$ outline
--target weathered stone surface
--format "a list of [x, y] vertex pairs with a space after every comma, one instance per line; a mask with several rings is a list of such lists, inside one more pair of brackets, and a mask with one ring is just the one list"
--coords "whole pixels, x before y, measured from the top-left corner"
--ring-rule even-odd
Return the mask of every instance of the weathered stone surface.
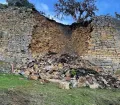
[[30, 75], [29, 78], [31, 80], [38, 80], [38, 76], [36, 75]]
[[78, 87], [85, 87], [86, 85], [86, 78], [84, 77], [80, 77], [78, 80]]
[[97, 66], [102, 67], [106, 72], [111, 71], [113, 74], [115, 70], [119, 70], [120, 64], [120, 58], [119, 54], [120, 50], [120, 42], [119, 44], [120, 36], [120, 21], [113, 18], [109, 16], [98, 16], [100, 17], [95, 17], [92, 23], [93, 27], [93, 31], [91, 33], [91, 37], [88, 42], [89, 42], [88, 52], [83, 55], [83, 59], [89, 60], [89, 61]]
[[[27, 65], [28, 62], [33, 61], [38, 57], [44, 55], [49, 52], [60, 53], [58, 54], [68, 53], [71, 55], [77, 55], [81, 56], [81, 58], [85, 60], [86, 63], [87, 59], [91, 64], [91, 65], [95, 65], [94, 68], [99, 71], [101, 67], [102, 68], [107, 72], [115, 73], [114, 72], [114, 71], [119, 69], [120, 65], [120, 21], [114, 19], [110, 17], [106, 17], [102, 16], [94, 18], [93, 22], [89, 25], [85, 27], [75, 24], [68, 26], [70, 25], [65, 25], [59, 24], [54, 21], [48, 19], [41, 15], [37, 12], [31, 9], [23, 7], [22, 8], [14, 7], [7, 7], [9, 8], [0, 9], [0, 60], [7, 62], [14, 65], [14, 68], [16, 68], [18, 64], [23, 66]], [[55, 71], [56, 70], [63, 69], [63, 65], [60, 64], [56, 65], [47, 65], [47, 67], [53, 66]], [[60, 61], [65, 63], [66, 62], [70, 61], [69, 56], [64, 59], [63, 59], [66, 55], [62, 55], [63, 57], [61, 57]], [[70, 66], [70, 68], [79, 68], [78, 65], [74, 65], [73, 61]], [[38, 71], [43, 69], [47, 69], [41, 66], [41, 68], [37, 67], [33, 67]], [[55, 62], [52, 58], [48, 63]], [[31, 67], [33, 66], [32, 63], [27, 66]], [[84, 63], [82, 63], [81, 66], [84, 67]], [[91, 29], [91, 24], [93, 27], [93, 29]]]
[[99, 88], [99, 84], [97, 83], [95, 83], [88, 86], [92, 89], [96, 89]]
[[2, 61], [0, 61], [0, 73], [12, 73], [12, 68], [10, 64], [10, 63]]
[[59, 82], [59, 88], [64, 89], [68, 89], [66, 90], [70, 89], [69, 84], [70, 86], [69, 82], [61, 82], [63, 81]]
[[[56, 54], [52, 55], [49, 53], [47, 53], [47, 54], [39, 58], [36, 58], [35, 60], [28, 63], [28, 65], [30, 65], [32, 63], [32, 66], [27, 66], [29, 68], [21, 68], [22, 73], [21, 74], [28, 78], [33, 80], [37, 80], [40, 79], [40, 81], [42, 84], [46, 83], [45, 79], [46, 80], [50, 82], [57, 83], [61, 89], [67, 89], [79, 87], [88, 87], [93, 89], [98, 88], [120, 88], [120, 81], [118, 76], [112, 75], [105, 72], [101, 70], [98, 71], [97, 69], [99, 69], [94, 65], [93, 65], [88, 61], [83, 60], [83, 59], [78, 56], [72, 56], [67, 54], [63, 54], [59, 56]], [[54, 67], [55, 65], [57, 67], [57, 70], [54, 69]], [[73, 68], [72, 69], [70, 65], [72, 65], [74, 64]], [[59, 64], [60, 66], [60, 67], [58, 66]], [[48, 62], [51, 61], [53, 62]], [[54, 65], [54, 66], [50, 66], [53, 65]]]
[[0, 60], [2, 60], [9, 63], [14, 64], [14, 68], [17, 64], [25, 65], [26, 61], [27, 58], [31, 59], [31, 56], [29, 50], [29, 44], [31, 41], [31, 37], [34, 24], [34, 22], [35, 24], [33, 16], [32, 11], [31, 9], [25, 8], [10, 7], [5, 9], [0, 9], [0, 47]]

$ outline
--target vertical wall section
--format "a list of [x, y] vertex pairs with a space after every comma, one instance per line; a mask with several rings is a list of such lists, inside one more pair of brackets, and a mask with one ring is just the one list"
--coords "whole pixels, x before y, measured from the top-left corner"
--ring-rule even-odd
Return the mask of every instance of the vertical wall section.
[[94, 27], [92, 33], [89, 25], [89, 27], [78, 27], [74, 29], [71, 28], [71, 26], [67, 26], [60, 24], [57, 23], [48, 19], [36, 12], [30, 9], [26, 8], [9, 7], [9, 8], [4, 9], [0, 9], [0, 61], [5, 62], [16, 64], [18, 68], [22, 65], [24, 66], [27, 61], [33, 59], [33, 55], [40, 55], [41, 53], [45, 53], [49, 51], [52, 51], [58, 53], [64, 53], [68, 52], [72, 53], [76, 53], [82, 57], [82, 58], [91, 62], [92, 64], [102, 68], [107, 71], [111, 71], [113, 72], [120, 69], [120, 21], [114, 19], [109, 17], [102, 16], [94, 18], [94, 21], [90, 25]]
[[119, 70], [120, 68], [120, 21], [117, 20], [109, 17], [108, 16], [104, 17], [106, 16], [99, 16], [101, 17], [96, 17], [92, 23], [93, 27], [93, 31], [92, 31], [90, 40], [88, 40], [89, 45], [88, 50], [89, 51], [82, 56], [84, 60], [85, 59], [88, 60], [95, 65], [101, 67], [105, 70], [107, 71], [111, 71], [114, 72], [115, 70]]
[[32, 37], [31, 37], [34, 24], [34, 19], [32, 14], [32, 10], [27, 8], [23, 8], [11, 7], [12, 8], [0, 9], [0, 61], [9, 62], [11, 64], [16, 64], [20, 66], [20, 65], [24, 65], [28, 57], [28, 59], [30, 59], [32, 58], [30, 53], [29, 48], [28, 48], [31, 41]]

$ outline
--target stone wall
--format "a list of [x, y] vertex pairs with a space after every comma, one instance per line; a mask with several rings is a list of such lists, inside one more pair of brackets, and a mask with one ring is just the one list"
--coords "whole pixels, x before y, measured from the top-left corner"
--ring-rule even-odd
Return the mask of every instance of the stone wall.
[[34, 20], [33, 16], [32, 11], [31, 9], [25, 8], [10, 7], [5, 9], [0, 9], [0, 61], [2, 61], [7, 62], [11, 64], [13, 63], [15, 64], [13, 65], [18, 64], [22, 65], [25, 64], [27, 58], [31, 59], [32, 58], [30, 54], [30, 52], [28, 48], [30, 42], [32, 37], [31, 37], [33, 29], [34, 23], [35, 23]]
[[92, 31], [90, 40], [88, 40], [89, 45], [88, 50], [89, 51], [82, 56], [84, 60], [85, 59], [88, 60], [95, 65], [96, 65], [103, 68], [103, 69], [107, 71], [111, 71], [114, 72], [115, 70], [119, 70], [120, 68], [120, 21], [119, 21], [108, 16], [104, 17], [106, 16], [99, 16], [101, 17], [96, 17], [92, 23], [93, 27], [93, 31]]
[[42, 53], [47, 53], [48, 51], [55, 52], [60, 54], [62, 53], [77, 54], [81, 55], [87, 51], [87, 48], [88, 46], [86, 42], [90, 36], [90, 27], [79, 27], [75, 25], [77, 27], [73, 28], [73, 25], [65, 25], [57, 23], [54, 21], [48, 19], [39, 15], [40, 14], [34, 13], [35, 21], [36, 19], [37, 23], [33, 31], [32, 40], [30, 46], [31, 52], [32, 50], [32, 55], [35, 56], [40, 55]]
[[36, 21], [36, 25], [34, 27], [33, 31], [32, 38], [30, 46], [30, 50], [32, 51], [32, 55], [35, 56], [39, 55], [43, 53], [48, 53], [46, 52], [50, 51], [54, 52], [59, 53], [63, 51], [65, 46], [65, 43], [67, 43], [67, 38], [68, 37], [64, 36], [62, 29], [60, 28], [65, 26], [60, 24], [59, 24], [54, 21], [48, 19], [36, 12], [34, 12], [34, 17]]
[[[119, 70], [120, 56], [120, 21], [118, 21], [109, 17], [102, 17], [104, 16], [94, 18], [94, 20], [89, 26], [85, 27], [79, 27], [76, 25], [74, 29], [72, 25], [65, 25], [54, 22], [56, 21], [50, 20], [41, 15], [36, 11], [23, 7], [22, 8], [14, 7], [10, 7], [5, 9], [0, 9], [0, 61], [3, 61], [12, 64], [12, 63], [18, 67], [22, 65], [24, 66], [28, 60], [30, 60], [29, 61], [42, 54], [46, 53], [50, 51], [58, 53], [64, 53], [77, 54], [82, 57], [82, 58], [91, 62], [92, 64], [98, 66], [96, 67], [101, 67], [105, 70], [110, 71]], [[91, 33], [91, 26], [93, 26], [93, 30]]]

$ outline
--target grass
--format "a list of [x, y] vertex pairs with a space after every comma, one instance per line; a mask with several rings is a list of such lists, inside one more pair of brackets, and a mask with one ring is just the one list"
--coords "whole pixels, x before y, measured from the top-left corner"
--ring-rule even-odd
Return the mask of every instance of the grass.
[[29, 99], [31, 100], [33, 99], [36, 100], [37, 104], [27, 104], [30, 105], [120, 105], [120, 89], [113, 89], [109, 90], [105, 89], [96, 89], [82, 88], [78, 88], [69, 90], [65, 90], [59, 89], [57, 85], [55, 84], [50, 83], [42, 85], [39, 81], [30, 81], [20, 76], [18, 76], [7, 74], [0, 74], [0, 90], [10, 90], [10, 89], [18, 91], [18, 90], [26, 94], [28, 94], [32, 96], [32, 99]]
[[11, 74], [0, 74], [0, 89], [5, 89], [14, 88], [22, 86], [25, 86], [29, 84], [29, 81], [21, 76], [19, 76]]

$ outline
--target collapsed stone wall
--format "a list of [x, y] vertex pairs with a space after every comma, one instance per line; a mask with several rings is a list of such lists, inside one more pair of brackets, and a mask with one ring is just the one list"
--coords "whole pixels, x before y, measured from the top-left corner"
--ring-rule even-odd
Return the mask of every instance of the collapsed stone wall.
[[84, 60], [85, 59], [88, 60], [95, 65], [101, 67], [105, 70], [107, 71], [111, 71], [114, 72], [115, 70], [119, 70], [120, 68], [120, 21], [117, 20], [108, 16], [102, 16], [98, 17], [95, 17], [92, 23], [93, 27], [93, 31], [92, 31], [90, 40], [88, 40], [89, 45], [88, 50], [89, 51], [82, 56]]
[[32, 55], [36, 56], [41, 54], [43, 53], [47, 53], [49, 51], [61, 54], [62, 53], [76, 54], [81, 55], [87, 51], [87, 46], [88, 48], [87, 42], [86, 42], [90, 36], [90, 27], [78, 27], [73, 29], [73, 26], [71, 25], [65, 25], [57, 23], [54, 21], [46, 19], [48, 18], [43, 17], [38, 14], [35, 13], [34, 15], [37, 22], [37, 23], [33, 31], [32, 40], [30, 46], [31, 52], [32, 50]]
[[[4, 61], [10, 63], [17, 64], [18, 67], [22, 65], [25, 65], [28, 60], [33, 60], [35, 56], [36, 57], [46, 53], [49, 51], [59, 53], [64, 53], [77, 54], [82, 57], [82, 58], [91, 62], [92, 64], [102, 68], [105, 70], [113, 71], [115, 70], [119, 70], [120, 56], [120, 21], [118, 21], [109, 17], [98, 17], [94, 18], [94, 20], [89, 26], [85, 27], [80, 27], [76, 25], [74, 29], [72, 25], [65, 25], [57, 23], [42, 16], [36, 11], [34, 11], [31, 9], [23, 7], [22, 8], [14, 7], [10, 7], [5, 9], [0, 9], [0, 61]], [[91, 33], [91, 26], [93, 26], [93, 30]]]
[[34, 27], [33, 31], [32, 38], [30, 46], [30, 50], [32, 51], [32, 54], [35, 58], [38, 55], [45, 53], [47, 53], [49, 51], [59, 53], [63, 51], [65, 46], [65, 43], [68, 43], [66, 42], [67, 40], [65, 36], [64, 36], [62, 31], [61, 31], [60, 27], [61, 27], [63, 26], [59, 24], [54, 21], [48, 19], [43, 16], [41, 16], [38, 12], [34, 12], [34, 17], [36, 21], [36, 25]]

